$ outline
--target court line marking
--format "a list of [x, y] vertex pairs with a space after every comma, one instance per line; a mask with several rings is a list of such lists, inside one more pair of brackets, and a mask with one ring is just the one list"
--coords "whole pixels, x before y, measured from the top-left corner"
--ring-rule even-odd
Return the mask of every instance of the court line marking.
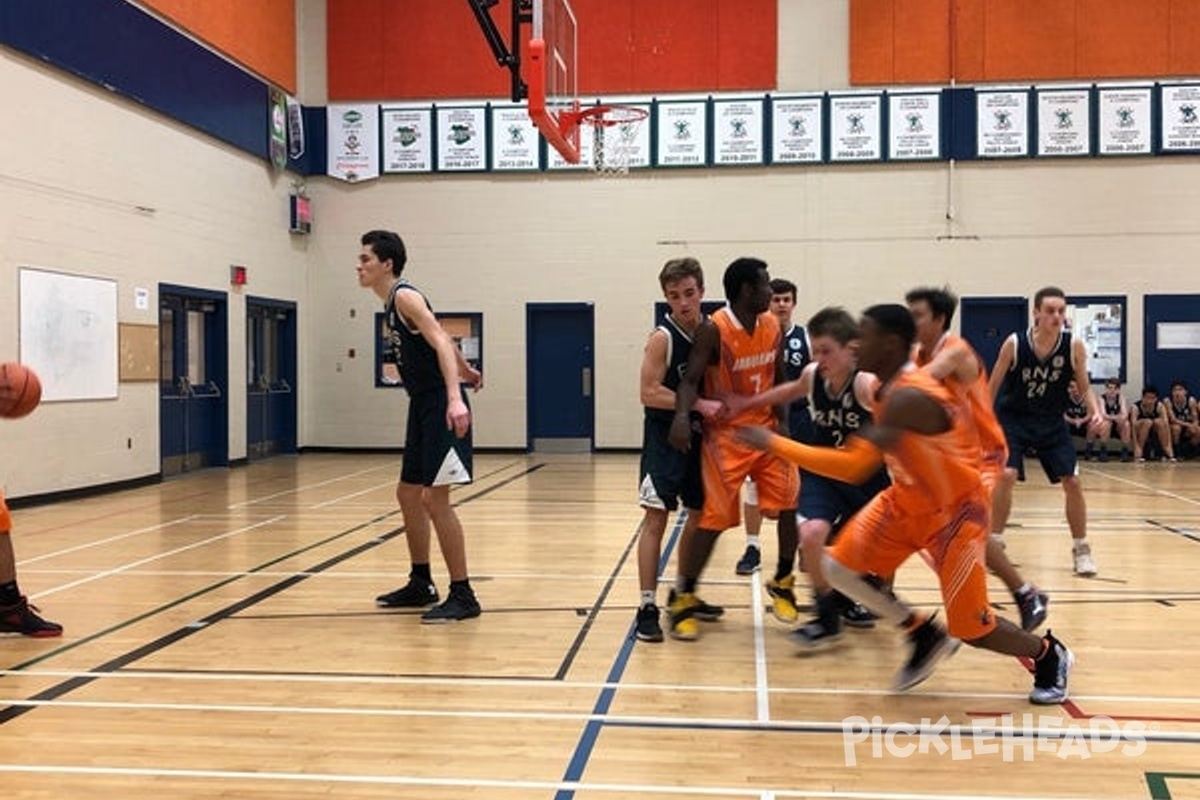
[[[491, 709], [445, 709], [348, 706], [290, 706], [235, 704], [134, 702], [127, 701], [0, 699], [0, 703], [16, 707], [126, 711], [154, 711], [187, 713], [270, 714], [279, 715], [498, 720], [540, 722], [587, 722], [601, 727], [731, 731], [753, 731], [810, 734], [845, 733], [845, 720], [754, 720], [714, 717], [667, 717], [655, 715], [616, 715], [607, 713], [607, 709], [592, 712], [506, 711]], [[982, 718], [1002, 719], [1006, 714], [1015, 716], [1014, 712], [974, 712], [970, 721], [942, 726], [927, 719], [913, 726], [917, 734], [957, 732], [962, 738], [989, 737], [998, 734], [1015, 738], [1058, 739], [1068, 734], [1065, 728], [1027, 727], [1021, 724], [978, 724]], [[1164, 731], [1156, 727], [1137, 733], [1148, 742], [1182, 744], [1200, 744], [1200, 732]], [[1111, 730], [1080, 729], [1070, 731], [1070, 736], [1087, 740], [1109, 741], [1113, 735]], [[868, 726], [871, 732], [888, 733], [889, 724]], [[1063, 720], [1088, 719], [1107, 715], [1090, 714], [1082, 716], [1071, 715]]]
[[[505, 780], [474, 778], [447, 778], [333, 773], [283, 772], [80, 766], [48, 766], [21, 764], [0, 764], [0, 772], [117, 777], [140, 777], [230, 780], [257, 782], [290, 782], [466, 788], [488, 788], [518, 790], [536, 789], [572, 793], [580, 791], [687, 796], [762, 797], [762, 790], [743, 786], [727, 787], [697, 787], [639, 784], [594, 783], [578, 781]], [[815, 800], [1078, 800], [1078, 796], [1034, 796], [1023, 793], [1004, 795], [852, 791], [788, 789], [772, 789], [775, 798], [809, 798]]]
[[1130, 485], [1151, 493], [1157, 495], [1195, 506], [1200, 506], [1200, 501], [1192, 498], [1152, 486], [1148, 484], [1139, 482], [1113, 474], [1103, 473], [1096, 473], [1107, 479], [1121, 483]]
[[[275, 683], [288, 682], [306, 684], [363, 685], [459, 686], [526, 689], [532, 687], [568, 690], [627, 689], [632, 691], [742, 694], [759, 692], [758, 686], [627, 683], [604, 681], [552, 681], [548, 678], [523, 678], [443, 677], [394, 675], [333, 674], [326, 673], [312, 674], [267, 672], [208, 672], [123, 668], [117, 671], [0, 669], [0, 677], [39, 677], [68, 679], [193, 681]], [[889, 689], [862, 687], [776, 687], [768, 689], [772, 695], [872, 697], [898, 697], [958, 700], [1027, 700], [1027, 692], [946, 692], [924, 691], [899, 694]], [[1078, 701], [1142, 704], [1200, 705], [1200, 697], [1179, 697], [1144, 695], [1085, 695], [1072, 693], [1072, 699]]]
[[755, 687], [756, 695], [756, 713], [758, 721], [766, 721], [770, 719], [770, 686], [768, 678], [764, 621], [765, 621], [763, 592], [758, 573], [752, 573], [750, 580], [751, 588], [751, 602], [754, 636]]
[[45, 560], [55, 558], [123, 540], [129, 538], [161, 530], [197, 519], [200, 515], [194, 514], [185, 516], [143, 528], [68, 547], [42, 554], [18, 561], [18, 567], [24, 567]]

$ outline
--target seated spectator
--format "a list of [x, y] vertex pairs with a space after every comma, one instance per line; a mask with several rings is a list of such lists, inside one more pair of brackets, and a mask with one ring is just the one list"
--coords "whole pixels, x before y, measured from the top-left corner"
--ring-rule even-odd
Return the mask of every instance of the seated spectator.
[[1147, 447], [1153, 447], [1154, 442], [1150, 440], [1151, 430], [1155, 434], [1163, 459], [1172, 462], [1176, 461], [1171, 440], [1166, 404], [1160, 400], [1157, 388], [1152, 385], [1146, 385], [1143, 390], [1141, 400], [1132, 407], [1130, 414], [1134, 443], [1134, 453], [1136, 461], [1144, 462], [1149, 451]]
[[1195, 456], [1200, 450], [1200, 411], [1198, 411], [1197, 400], [1188, 394], [1186, 383], [1181, 380], [1176, 380], [1171, 385], [1169, 400], [1166, 404], [1172, 444], [1176, 454], [1181, 458]]
[[1090, 414], [1086, 396], [1080, 390], [1076, 381], [1072, 378], [1068, 385], [1068, 404], [1063, 415], [1071, 436], [1085, 440], [1084, 458], [1089, 461], [1095, 460], [1096, 456], [1094, 450], [1096, 434], [1090, 432], [1088, 425]]
[[[1121, 441], [1121, 462], [1132, 461], [1132, 445], [1131, 422], [1128, 404], [1121, 391], [1121, 385], [1118, 379], [1111, 378], [1106, 381], [1104, 391], [1099, 395], [1105, 419], [1099, 431], [1100, 439], [1105, 443], [1115, 435]], [[1107, 445], [1100, 450], [1100, 460], [1107, 460]]]

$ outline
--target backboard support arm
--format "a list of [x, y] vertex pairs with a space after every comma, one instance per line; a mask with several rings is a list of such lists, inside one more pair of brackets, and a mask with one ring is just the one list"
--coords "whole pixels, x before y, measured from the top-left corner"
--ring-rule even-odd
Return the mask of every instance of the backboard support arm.
[[528, 97], [528, 88], [521, 76], [521, 25], [532, 23], [532, 0], [511, 0], [511, 29], [510, 34], [511, 46], [504, 41], [500, 31], [490, 13], [490, 9], [497, 4], [498, 0], [467, 0], [495, 58], [500, 65], [508, 69], [511, 75], [510, 97], [513, 102], [520, 102]]

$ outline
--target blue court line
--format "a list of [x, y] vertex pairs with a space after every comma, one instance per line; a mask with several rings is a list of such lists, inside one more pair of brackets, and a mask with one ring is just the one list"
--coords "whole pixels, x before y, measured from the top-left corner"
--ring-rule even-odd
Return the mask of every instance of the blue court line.
[[[581, 780], [601, 730], [604, 726], [604, 720], [592, 719], [585, 726], [563, 777], [563, 783], [577, 783]], [[592, 712], [593, 716], [601, 716], [608, 713], [616, 692], [615, 684], [620, 681], [637, 640], [633, 632], [634, 624], [630, 628], [605, 681], [610, 685], [601, 691]], [[663, 575], [682, 529], [686, 514], [682, 513], [677, 516], [669, 538], [662, 550], [657, 572], [659, 579]], [[555, 800], [574, 800], [575, 789], [559, 789], [555, 795]], [[634, 539], [635, 559], [637, 539], [636, 535]]]

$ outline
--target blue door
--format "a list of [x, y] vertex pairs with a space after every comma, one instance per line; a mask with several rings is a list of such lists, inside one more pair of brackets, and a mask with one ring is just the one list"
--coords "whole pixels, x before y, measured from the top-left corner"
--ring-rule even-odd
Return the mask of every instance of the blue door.
[[1031, 323], [1027, 298], [1021, 297], [962, 297], [960, 303], [960, 328], [962, 337], [968, 341], [984, 361], [990, 373], [1004, 340], [1012, 333], [1026, 331]]
[[247, 298], [247, 456], [252, 459], [296, 451], [297, 411], [296, 383], [297, 363], [296, 303], [259, 298]]
[[593, 384], [594, 352], [594, 306], [589, 303], [527, 304], [527, 445], [530, 450], [546, 452], [590, 452], [594, 445], [594, 407]]
[[[1184, 379], [1191, 395], [1200, 394], [1200, 295], [1145, 295], [1144, 300], [1144, 383], [1155, 385], [1161, 398], [1167, 394], [1171, 381]], [[1135, 387], [1134, 393], [1140, 395], [1140, 387]]]
[[171, 475], [203, 467], [228, 465], [228, 410], [227, 305], [225, 293], [165, 285], [159, 287], [160, 310], [160, 453], [162, 474]]

